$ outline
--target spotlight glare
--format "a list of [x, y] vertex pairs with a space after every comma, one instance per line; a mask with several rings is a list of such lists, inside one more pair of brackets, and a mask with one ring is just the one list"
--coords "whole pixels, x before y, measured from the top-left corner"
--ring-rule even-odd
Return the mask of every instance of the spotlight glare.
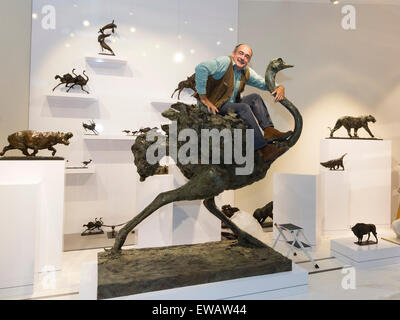
[[183, 61], [184, 59], [184, 55], [180, 52], [178, 52], [174, 54], [173, 59], [174, 62], [179, 63]]
[[84, 20], [83, 23], [83, 24], [85, 27], [89, 27], [90, 26], [90, 22], [88, 20]]

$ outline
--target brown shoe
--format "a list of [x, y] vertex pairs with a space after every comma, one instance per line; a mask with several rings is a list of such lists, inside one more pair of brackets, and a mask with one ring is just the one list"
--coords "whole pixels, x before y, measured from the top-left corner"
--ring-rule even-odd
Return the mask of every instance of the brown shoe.
[[282, 132], [281, 132], [273, 127], [274, 126], [271, 126], [264, 129], [264, 139], [269, 140], [275, 140], [279, 141], [280, 140], [284, 140], [288, 138], [292, 133], [292, 131]]
[[287, 147], [283, 147], [279, 148], [276, 146], [272, 144], [270, 144], [260, 149], [263, 155], [264, 161], [270, 161], [274, 160], [280, 156], [282, 154], [290, 148]]

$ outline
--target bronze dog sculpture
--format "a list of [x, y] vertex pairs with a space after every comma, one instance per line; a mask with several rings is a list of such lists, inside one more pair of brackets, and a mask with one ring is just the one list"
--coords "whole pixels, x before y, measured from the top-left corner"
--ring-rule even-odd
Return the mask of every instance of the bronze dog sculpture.
[[[60, 143], [65, 145], [69, 145], [69, 139], [74, 135], [70, 132], [66, 133], [58, 132], [41, 132], [29, 130], [22, 131], [16, 132], [8, 136], [9, 145], [4, 148], [0, 155], [3, 156], [6, 152], [10, 150], [17, 149], [21, 150], [25, 156], [35, 156], [39, 150], [43, 149], [47, 149], [52, 151], [52, 156], [54, 156], [57, 150], [53, 146]], [[28, 153], [28, 149], [33, 149], [34, 151], [30, 154]]]
[[[235, 163], [229, 164], [208, 164], [183, 164], [178, 161], [177, 166], [189, 181], [184, 185], [176, 189], [160, 193], [152, 202], [131, 220], [119, 231], [113, 247], [108, 251], [110, 255], [118, 255], [129, 233], [141, 222], [162, 206], [176, 201], [191, 200], [202, 200], [206, 208], [229, 227], [238, 237], [238, 245], [257, 247], [268, 247], [264, 243], [241, 229], [220, 211], [216, 205], [214, 198], [225, 190], [235, 190], [251, 184], [264, 178], [273, 161], [284, 153], [279, 154], [272, 160], [264, 161], [262, 152], [258, 150], [254, 154], [254, 169], [249, 175], [236, 175], [236, 168], [243, 166]], [[199, 108], [181, 103], [172, 104], [170, 109], [162, 113], [163, 116], [177, 123], [178, 132], [186, 128], [192, 128], [199, 132], [203, 128], [216, 128], [221, 130], [226, 128], [237, 129], [242, 129], [242, 143], [245, 144], [246, 140], [245, 129], [247, 128], [242, 120], [237, 118], [236, 114], [230, 113], [224, 116], [211, 114], [203, 108]], [[154, 174], [159, 164], [149, 164], [146, 159], [146, 151], [153, 143], [146, 139], [147, 133], [138, 136], [132, 148], [134, 155], [134, 160], [141, 181]], [[302, 130], [302, 117], [298, 110], [288, 99], [284, 98], [279, 102], [293, 115], [295, 126], [293, 133], [286, 141], [277, 142], [278, 146], [286, 147], [285, 152], [297, 142]], [[265, 77], [268, 90], [272, 92], [276, 89], [275, 81], [276, 73], [292, 66], [285, 63], [282, 58], [271, 60], [267, 68]], [[162, 128], [166, 133], [165, 145], [169, 148], [169, 126], [163, 124]], [[185, 142], [178, 141], [178, 148]]]

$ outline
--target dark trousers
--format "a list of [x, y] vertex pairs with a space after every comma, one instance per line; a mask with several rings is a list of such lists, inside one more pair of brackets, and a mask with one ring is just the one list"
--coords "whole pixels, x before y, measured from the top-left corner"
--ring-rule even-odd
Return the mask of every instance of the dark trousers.
[[259, 128], [264, 129], [273, 125], [272, 121], [266, 106], [263, 100], [259, 94], [253, 93], [242, 98], [239, 103], [234, 103], [228, 102], [220, 107], [219, 112], [221, 115], [225, 115], [231, 108], [244, 122], [250, 129], [254, 129], [254, 145], [255, 151], [267, 145], [263, 134]]

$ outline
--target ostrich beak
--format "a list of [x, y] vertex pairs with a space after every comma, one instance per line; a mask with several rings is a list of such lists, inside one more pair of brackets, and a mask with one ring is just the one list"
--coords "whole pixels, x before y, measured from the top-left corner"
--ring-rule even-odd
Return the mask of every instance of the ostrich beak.
[[284, 63], [279, 67], [283, 70], [284, 69], [295, 67], [293, 66], [295, 65], [291, 65]]

